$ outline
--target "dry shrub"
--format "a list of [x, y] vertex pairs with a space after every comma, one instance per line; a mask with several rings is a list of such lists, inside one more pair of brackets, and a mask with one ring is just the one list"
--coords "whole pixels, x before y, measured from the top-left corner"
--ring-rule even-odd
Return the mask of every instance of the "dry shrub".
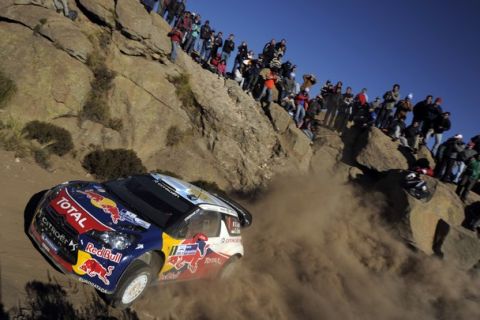
[[141, 160], [133, 150], [121, 149], [107, 149], [105, 150], [96, 150], [85, 156], [82, 163], [83, 167], [90, 173], [101, 179], [112, 179], [129, 176], [134, 174], [138, 174], [146, 172], [146, 169], [143, 165]]
[[6, 106], [16, 92], [17, 88], [15, 82], [8, 77], [1, 70], [0, 73], [0, 108], [2, 108]]
[[194, 106], [196, 101], [191, 87], [190, 80], [190, 75], [186, 73], [181, 73], [181, 74], [169, 78], [170, 82], [175, 85], [176, 89], [176, 94], [184, 106], [189, 107]]
[[34, 120], [26, 124], [23, 130], [24, 135], [28, 139], [36, 140], [42, 144], [49, 144], [46, 148], [48, 151], [57, 155], [62, 156], [66, 154], [73, 149], [74, 146], [70, 132], [63, 128], [54, 125], [49, 123]]
[[183, 138], [183, 132], [176, 126], [171, 126], [167, 132], [166, 141], [166, 145], [170, 147], [178, 145], [182, 140]]

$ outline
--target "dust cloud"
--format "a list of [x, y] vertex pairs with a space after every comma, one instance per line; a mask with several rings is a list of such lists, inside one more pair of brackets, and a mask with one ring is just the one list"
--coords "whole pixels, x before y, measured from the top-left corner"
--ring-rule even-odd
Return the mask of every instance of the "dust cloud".
[[254, 224], [243, 233], [245, 255], [234, 279], [226, 281], [207, 281], [153, 288], [134, 308], [140, 318], [163, 319], [465, 319], [480, 319], [479, 299], [480, 295], [479, 280], [471, 275], [458, 270], [438, 259], [413, 252], [391, 232], [380, 216], [389, 212], [381, 195], [336, 183], [330, 178], [312, 177], [307, 180], [288, 179], [275, 183], [273, 189], [255, 204], [249, 206], [254, 215]]

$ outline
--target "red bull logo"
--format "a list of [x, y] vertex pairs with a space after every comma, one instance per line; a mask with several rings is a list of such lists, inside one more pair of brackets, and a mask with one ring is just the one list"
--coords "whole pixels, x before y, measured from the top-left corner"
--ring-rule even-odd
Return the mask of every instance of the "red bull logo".
[[105, 285], [109, 285], [110, 283], [108, 278], [112, 273], [113, 269], [114, 271], [114, 266], [109, 266], [106, 268], [102, 265], [95, 259], [92, 258], [87, 260], [78, 268], [81, 270], [85, 272], [89, 275], [87, 276], [93, 277], [97, 276], [100, 280], [102, 280]]
[[207, 252], [208, 246], [205, 242], [201, 242], [198, 244], [186, 244], [177, 246], [172, 248], [168, 262], [170, 264], [177, 270], [181, 270], [186, 266], [188, 270], [192, 273], [196, 273], [198, 269], [198, 263], [205, 258]]
[[110, 215], [111, 219], [114, 224], [117, 224], [120, 219], [121, 219], [120, 212], [118, 208], [116, 203], [112, 200], [101, 195], [91, 190], [85, 191], [78, 191], [78, 192], [87, 196], [95, 207], [102, 209], [105, 213]]

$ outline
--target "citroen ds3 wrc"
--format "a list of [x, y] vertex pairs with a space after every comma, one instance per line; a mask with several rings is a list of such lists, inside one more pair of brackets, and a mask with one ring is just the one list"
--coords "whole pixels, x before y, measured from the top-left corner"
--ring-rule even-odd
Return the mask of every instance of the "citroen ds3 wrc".
[[126, 308], [140, 297], [149, 284], [159, 281], [179, 281], [231, 275], [236, 261], [244, 254], [240, 229], [251, 225], [252, 215], [239, 204], [224, 196], [217, 195], [175, 178], [159, 174], [144, 174], [102, 183], [78, 181], [67, 182], [51, 189], [44, 194], [35, 211], [29, 230], [29, 235], [43, 253], [63, 272], [73, 276], [104, 293], [109, 303], [115, 307]]

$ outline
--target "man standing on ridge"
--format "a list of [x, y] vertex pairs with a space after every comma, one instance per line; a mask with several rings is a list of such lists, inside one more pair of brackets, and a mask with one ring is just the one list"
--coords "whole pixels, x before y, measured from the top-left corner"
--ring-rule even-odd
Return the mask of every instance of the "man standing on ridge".
[[218, 32], [216, 37], [215, 38], [212, 46], [211, 55], [212, 58], [217, 57], [218, 53], [218, 49], [222, 47], [223, 43], [223, 34], [222, 32]]
[[395, 83], [392, 90], [386, 92], [383, 97], [384, 101], [383, 105], [377, 118], [376, 125], [379, 128], [384, 128], [388, 127], [388, 124], [391, 119], [392, 115], [393, 109], [399, 100], [400, 98], [400, 85]]
[[417, 122], [421, 128], [425, 119], [428, 108], [433, 102], [433, 97], [432, 95], [428, 95], [425, 100], [419, 102], [414, 106], [413, 111], [413, 118], [412, 123]]
[[228, 61], [232, 52], [233, 52], [235, 48], [234, 35], [232, 34], [230, 34], [227, 40], [225, 40], [222, 51], [222, 60], [225, 60], [226, 63], [228, 63]]
[[480, 178], [480, 153], [471, 158], [468, 163], [465, 172], [464, 172], [456, 190], [457, 195], [459, 195], [462, 201], [466, 202], [465, 201], [471, 189], [473, 188]]
[[443, 101], [441, 97], [435, 99], [434, 103], [429, 105], [426, 111], [424, 122], [422, 129], [422, 133], [425, 138], [424, 140], [424, 144], [427, 144], [429, 139], [433, 134], [433, 126], [434, 122], [443, 112], [441, 105]]

